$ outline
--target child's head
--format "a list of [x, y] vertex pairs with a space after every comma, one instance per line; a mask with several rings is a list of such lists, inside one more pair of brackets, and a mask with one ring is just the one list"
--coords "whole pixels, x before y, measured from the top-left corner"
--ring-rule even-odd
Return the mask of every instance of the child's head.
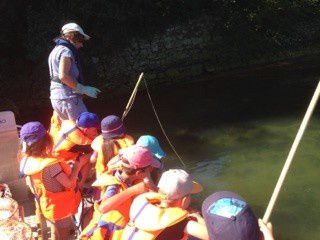
[[123, 137], [125, 134], [126, 130], [124, 125], [121, 119], [117, 116], [113, 115], [110, 115], [106, 117], [101, 121], [101, 127], [102, 135], [104, 139], [109, 140]]
[[52, 139], [44, 127], [40, 122], [30, 122], [23, 125], [20, 131], [20, 138], [21, 142], [20, 151], [29, 156], [38, 157], [45, 157], [51, 152], [53, 141], [52, 143]]
[[161, 159], [165, 157], [166, 155], [164, 151], [162, 149], [159, 144], [159, 141], [154, 137], [150, 135], [143, 135], [137, 140], [136, 145], [139, 146], [144, 147], [150, 150], [154, 156], [158, 159]]
[[171, 169], [164, 172], [161, 177], [158, 184], [159, 192], [165, 195], [171, 207], [177, 206], [186, 209], [190, 206], [190, 195], [198, 193], [202, 191], [202, 186], [198, 183], [193, 180], [192, 176], [185, 171], [181, 169]]
[[150, 135], [143, 135], [137, 140], [136, 145], [139, 146], [144, 147], [150, 150], [154, 157], [159, 161], [161, 165], [160, 168], [154, 169], [151, 174], [152, 180], [153, 178], [154, 183], [156, 183], [158, 182], [161, 175], [161, 173], [164, 168], [164, 164], [162, 160], [166, 155], [164, 151], [162, 149], [159, 144], [159, 141], [154, 137]]
[[76, 124], [82, 131], [84, 134], [90, 138], [95, 138], [98, 134], [98, 130], [100, 126], [100, 120], [98, 116], [96, 114], [88, 112], [82, 112], [77, 119]]
[[202, 214], [205, 220], [209, 235], [210, 239], [219, 240], [259, 240], [261, 234], [258, 225], [258, 221], [253, 212], [243, 198], [236, 194], [232, 192], [225, 191], [221, 191], [213, 194], [206, 198], [202, 205]]
[[149, 175], [153, 167], [158, 168], [160, 167], [160, 162], [155, 159], [150, 151], [146, 148], [134, 145], [127, 148], [123, 149], [120, 150], [119, 156], [121, 160], [122, 167], [122, 171], [127, 175], [134, 180], [144, 179], [145, 177]]

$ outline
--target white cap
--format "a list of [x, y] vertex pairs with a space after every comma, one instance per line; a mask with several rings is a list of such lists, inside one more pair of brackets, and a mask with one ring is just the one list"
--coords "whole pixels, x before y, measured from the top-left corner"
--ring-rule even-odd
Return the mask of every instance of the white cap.
[[174, 200], [182, 198], [186, 196], [186, 195], [198, 193], [203, 190], [200, 184], [196, 182], [194, 182], [192, 176], [185, 171], [181, 169], [170, 169], [162, 174], [158, 184], [159, 192], [166, 195], [167, 199], [172, 200]]
[[85, 34], [83, 30], [78, 24], [74, 23], [68, 23], [63, 26], [61, 30], [63, 34], [65, 34], [71, 32], [77, 31], [78, 32], [82, 35], [83, 35], [85, 40], [89, 40], [90, 38], [91, 37], [86, 34]]

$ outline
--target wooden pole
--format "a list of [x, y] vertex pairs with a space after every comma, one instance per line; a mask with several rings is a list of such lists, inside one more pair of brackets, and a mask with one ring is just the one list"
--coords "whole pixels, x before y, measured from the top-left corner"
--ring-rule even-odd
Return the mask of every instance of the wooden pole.
[[135, 86], [128, 102], [126, 106], [122, 116], [122, 120], [124, 120], [124, 119], [130, 110], [133, 104], [133, 102], [135, 98], [138, 88], [142, 79], [144, 75], [143, 71], [140, 75], [138, 80]]
[[268, 206], [264, 215], [263, 220], [264, 223], [267, 223], [269, 219], [274, 206], [282, 186], [285, 178], [290, 166], [296, 151], [298, 147], [302, 137], [304, 133], [308, 123], [312, 115], [314, 109], [316, 105], [319, 98], [320, 92], [320, 80], [312, 98], [305, 115], [298, 131], [287, 158], [279, 178], [268, 205]]

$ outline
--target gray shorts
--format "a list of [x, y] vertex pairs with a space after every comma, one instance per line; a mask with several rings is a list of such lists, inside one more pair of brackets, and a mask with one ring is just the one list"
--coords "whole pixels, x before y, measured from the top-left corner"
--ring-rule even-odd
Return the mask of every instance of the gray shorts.
[[86, 112], [88, 110], [87, 109], [83, 102], [82, 97], [75, 97], [69, 99], [57, 100], [51, 99], [52, 106], [54, 110], [58, 113], [59, 117], [63, 120], [72, 120], [76, 121], [78, 117], [82, 112]]

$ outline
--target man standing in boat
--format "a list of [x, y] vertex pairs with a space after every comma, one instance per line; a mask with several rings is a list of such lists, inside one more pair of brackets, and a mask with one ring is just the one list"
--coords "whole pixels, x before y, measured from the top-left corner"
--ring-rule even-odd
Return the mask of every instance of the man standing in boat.
[[50, 97], [53, 109], [60, 120], [76, 120], [81, 113], [87, 111], [87, 109], [83, 102], [82, 96], [86, 95], [95, 99], [100, 91], [100, 90], [94, 87], [86, 86], [83, 78], [80, 58], [78, 50], [82, 47], [85, 41], [91, 39], [88, 35], [84, 33], [83, 29], [76, 23], [68, 23], [63, 26], [61, 30], [61, 35], [54, 40], [56, 45], [50, 54], [48, 60], [51, 83], [50, 90]]

